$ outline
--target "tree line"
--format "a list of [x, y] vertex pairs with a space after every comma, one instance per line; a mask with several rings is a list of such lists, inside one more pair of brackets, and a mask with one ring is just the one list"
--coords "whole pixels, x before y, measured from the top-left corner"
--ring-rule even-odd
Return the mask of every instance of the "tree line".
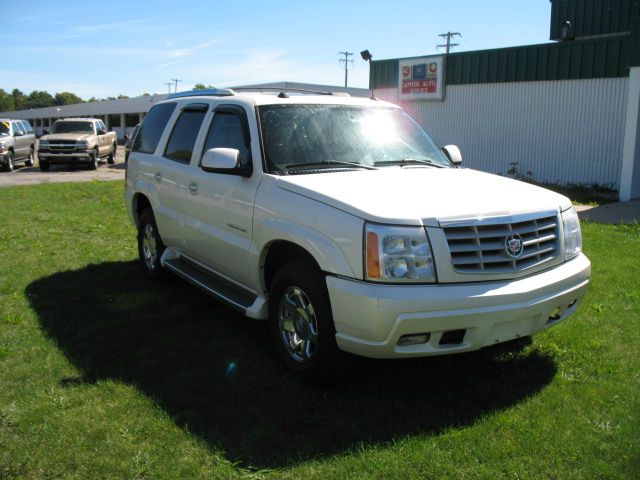
[[15, 89], [10, 93], [0, 88], [0, 112], [7, 112], [12, 111], [65, 105], [106, 100], [125, 99], [130, 97], [121, 94], [117, 97], [109, 97], [105, 99], [98, 99], [93, 97], [86, 101], [73, 93], [69, 92], [62, 92], [52, 95], [48, 92], [35, 90], [26, 96], [20, 89]]

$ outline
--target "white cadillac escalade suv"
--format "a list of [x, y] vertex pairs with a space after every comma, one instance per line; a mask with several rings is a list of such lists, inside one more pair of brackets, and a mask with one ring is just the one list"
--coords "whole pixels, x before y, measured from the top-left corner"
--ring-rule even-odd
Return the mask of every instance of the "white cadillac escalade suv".
[[460, 167], [461, 155], [456, 146], [439, 147], [401, 108], [386, 102], [327, 94], [246, 92], [215, 89], [177, 94], [151, 108], [135, 138], [128, 164], [125, 199], [130, 216], [137, 227], [140, 262], [148, 278], [157, 279], [172, 271], [252, 318], [267, 319], [276, 350], [290, 368], [308, 375], [326, 374], [340, 368], [344, 352], [375, 358], [397, 358], [465, 352], [536, 333], [564, 320], [576, 310], [588, 287], [591, 263], [581, 252], [581, 233], [577, 213], [567, 198], [536, 186]]

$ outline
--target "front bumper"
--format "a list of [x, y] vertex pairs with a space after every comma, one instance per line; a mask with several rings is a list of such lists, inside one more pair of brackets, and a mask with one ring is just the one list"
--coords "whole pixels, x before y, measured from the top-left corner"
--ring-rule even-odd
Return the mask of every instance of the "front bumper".
[[[516, 280], [462, 284], [412, 285], [379, 285], [327, 275], [327, 282], [336, 330], [336, 342], [342, 350], [371, 358], [398, 358], [448, 354], [476, 350], [486, 346], [533, 334], [558, 323], [574, 313], [586, 292], [590, 277], [591, 266], [586, 256], [581, 255], [549, 270]], [[402, 336], [428, 334], [426, 343], [403, 346], [397, 344]]]
[[48, 150], [38, 150], [38, 156], [39, 160], [47, 161], [51, 164], [72, 164], [90, 162], [93, 158], [93, 150], [78, 150], [71, 152], [56, 152]]

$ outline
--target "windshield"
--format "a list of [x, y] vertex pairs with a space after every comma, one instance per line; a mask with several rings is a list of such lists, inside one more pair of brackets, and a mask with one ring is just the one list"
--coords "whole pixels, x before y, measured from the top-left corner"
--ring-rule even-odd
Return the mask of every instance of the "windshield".
[[52, 133], [93, 133], [93, 122], [73, 121], [65, 121], [63, 122], [55, 122], [52, 129]]
[[443, 166], [452, 166], [439, 149], [419, 125], [401, 109], [384, 107], [377, 108], [339, 105], [270, 105], [258, 107], [265, 154], [269, 171], [281, 172], [292, 170], [327, 168], [353, 168], [361, 165], [366, 168], [403, 164], [411, 162]]
[[10, 126], [9, 122], [0, 122], [0, 135], [10, 135]]

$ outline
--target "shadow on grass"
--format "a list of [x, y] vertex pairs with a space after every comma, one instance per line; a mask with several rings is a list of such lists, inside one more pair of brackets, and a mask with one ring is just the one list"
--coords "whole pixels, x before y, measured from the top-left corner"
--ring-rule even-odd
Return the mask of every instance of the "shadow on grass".
[[282, 367], [268, 345], [266, 323], [246, 318], [179, 280], [153, 285], [143, 277], [136, 262], [96, 264], [81, 270], [59, 273], [32, 283], [26, 290], [43, 328], [84, 375], [59, 380], [64, 387], [108, 378], [132, 384], [155, 400], [177, 423], [203, 439], [214, 449], [224, 451], [229, 459], [251, 467], [277, 467], [347, 451], [362, 444], [383, 444], [408, 435], [437, 433], [446, 428], [468, 425], [482, 416], [509, 407], [544, 388], [557, 371], [552, 359], [534, 351], [522, 352], [527, 341], [469, 354], [404, 361], [363, 361], [349, 381], [330, 386], [312, 385], [301, 381]]

